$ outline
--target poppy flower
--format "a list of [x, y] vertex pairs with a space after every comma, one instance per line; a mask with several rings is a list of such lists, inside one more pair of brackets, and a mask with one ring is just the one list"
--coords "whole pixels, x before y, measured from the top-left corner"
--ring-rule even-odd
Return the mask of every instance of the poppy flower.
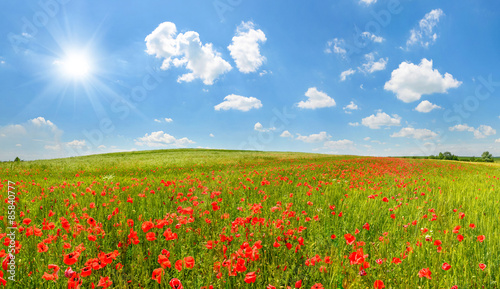
[[67, 278], [71, 278], [75, 272], [73, 271], [71, 267], [68, 267], [65, 271], [65, 277]]
[[374, 289], [380, 289], [385, 288], [385, 286], [383, 282], [384, 281], [378, 280], [377, 279], [374, 283]]
[[38, 251], [38, 253], [42, 253], [47, 251], [48, 249], [47, 245], [43, 244], [45, 243], [40, 243], [37, 245]]
[[89, 266], [82, 268], [81, 277], [86, 277], [90, 276], [92, 272], [92, 268]]
[[183, 260], [177, 260], [175, 263], [175, 268], [179, 271], [181, 271], [183, 266]]
[[349, 245], [353, 244], [356, 239], [353, 235], [349, 234], [345, 234], [344, 237], [346, 241], [346, 244]]
[[300, 280], [295, 283], [295, 288], [301, 288], [302, 286], [302, 280]]
[[276, 287], [270, 284], [265, 288], [268, 289], [276, 289]]
[[154, 232], [148, 232], [146, 235], [146, 239], [149, 241], [154, 241], [156, 240], [156, 236]]
[[150, 279], [157, 281], [160, 285], [161, 283], [161, 278], [164, 273], [164, 272], [163, 268], [158, 268], [154, 270], [153, 269], [152, 278]]
[[484, 241], [485, 237], [484, 235], [481, 235], [477, 237], [477, 241], [482, 242]]
[[184, 258], [184, 263], [186, 267], [187, 268], [192, 269], [194, 267], [195, 263], [195, 261], [193, 257], [189, 256]]
[[246, 274], [244, 281], [246, 283], [254, 283], [256, 280], [256, 276], [255, 272], [250, 272]]
[[428, 269], [430, 268], [424, 268], [420, 270], [418, 276], [421, 278], [425, 277], [429, 279], [431, 279], [431, 276], [432, 272]]
[[110, 279], [109, 281], [109, 277], [101, 277], [99, 282], [97, 286], [99, 287], [103, 287], [103, 289], [105, 289], [112, 285], [113, 282]]
[[321, 283], [317, 283], [315, 284], [310, 288], [313, 289], [324, 289], [323, 285]]
[[479, 266], [480, 269], [484, 271], [484, 270], [486, 267], [486, 265], [482, 263], [480, 263]]
[[457, 240], [460, 242], [462, 242], [464, 238], [462, 234], [461, 236], [460, 233], [457, 237]]
[[87, 219], [87, 223], [91, 226], [94, 227], [96, 226], [96, 222], [95, 219], [94, 219], [91, 217]]
[[442, 266], [442, 269], [446, 271], [450, 269], [451, 269], [451, 265], [449, 265], [449, 264], [445, 262]]
[[73, 265], [74, 264], [78, 261], [79, 254], [74, 252], [72, 253], [66, 254], [64, 257], [64, 263], [69, 266]]
[[174, 278], [170, 280], [169, 285], [172, 287], [170, 288], [177, 289], [183, 289], [183, 288], [182, 284], [180, 280], [176, 278]]

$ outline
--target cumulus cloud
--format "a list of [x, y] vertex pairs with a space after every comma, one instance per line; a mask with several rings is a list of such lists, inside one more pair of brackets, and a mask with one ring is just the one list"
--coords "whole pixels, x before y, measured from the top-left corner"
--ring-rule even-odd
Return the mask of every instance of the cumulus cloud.
[[471, 127], [466, 124], [459, 124], [449, 128], [450, 131], [456, 131], [461, 132], [465, 131], [469, 132], [473, 132], [474, 136], [474, 138], [479, 139], [484, 138], [488, 136], [495, 135], [497, 131], [490, 126], [486, 125], [481, 125], [477, 128]]
[[448, 89], [452, 88], [456, 88], [460, 86], [462, 82], [454, 79], [452, 75], [446, 72], [444, 76], [442, 76], [437, 69], [432, 69], [433, 64], [432, 60], [428, 60], [424, 58], [419, 65], [407, 62], [402, 62], [396, 70], [392, 71], [391, 78], [384, 86], [384, 89], [396, 93], [397, 98], [407, 103], [419, 100], [423, 94], [427, 95], [435, 93], [447, 93]]
[[191, 72], [182, 75], [178, 77], [178, 82], [190, 82], [196, 79], [201, 79], [205, 85], [212, 85], [219, 76], [231, 70], [231, 65], [221, 57], [220, 53], [214, 50], [211, 43], [203, 44], [201, 41], [198, 33], [194, 31], [189, 31], [177, 34], [176, 24], [170, 22], [163, 22], [154, 31], [145, 38], [146, 45], [148, 54], [164, 60], [160, 69], [168, 70], [172, 64], [176, 67], [184, 67]]
[[135, 139], [135, 144], [139, 146], [156, 147], [166, 147], [170, 145], [177, 147], [184, 147], [190, 144], [194, 144], [195, 142], [185, 137], [178, 139], [173, 136], [162, 131], [157, 131], [150, 134], [145, 133], [145, 136]]
[[433, 110], [436, 109], [440, 109], [441, 107], [426, 100], [424, 100], [414, 109], [417, 111], [423, 113], [428, 113]]
[[497, 140], [496, 138], [495, 143], [500, 143], [500, 138], [498, 139]]
[[275, 127], [265, 128], [263, 126], [260, 122], [257, 122], [254, 126], [254, 130], [256, 131], [263, 132], [267, 132], [276, 130], [276, 128]]
[[373, 52], [365, 55], [365, 59], [367, 62], [361, 65], [363, 66], [358, 69], [361, 71], [367, 73], [372, 73], [378, 71], [385, 70], [388, 60], [388, 58], [381, 58], [377, 61], [375, 61], [375, 55]]
[[267, 39], [263, 31], [259, 29], [258, 30], [254, 29], [254, 23], [250, 22], [242, 22], [237, 28], [236, 35], [232, 38], [232, 42], [228, 47], [231, 55], [234, 60], [239, 71], [245, 73], [256, 72], [266, 59], [260, 52], [260, 43], [265, 43]]
[[352, 69], [347, 69], [349, 70], [343, 71], [340, 75], [340, 81], [345, 81], [348, 76], [355, 74], [356, 71]]
[[299, 134], [298, 133], [296, 139], [302, 141], [306, 143], [310, 143], [323, 142], [332, 137], [325, 132], [323, 131], [317, 134], [312, 134], [308, 136], [304, 136]]
[[154, 119], [154, 121], [158, 123], [162, 123], [164, 122], [169, 123], [173, 122], [173, 119], [171, 118], [165, 118], [161, 119]]
[[380, 43], [384, 41], [385, 40], [384, 38], [371, 33], [367, 31], [361, 33], [361, 35], [364, 39], [368, 39], [376, 43]]
[[401, 137], [412, 138], [420, 140], [425, 140], [434, 138], [439, 135], [438, 134], [428, 129], [417, 129], [410, 127], [405, 127], [407, 128], [403, 128], [398, 132], [392, 134], [391, 137]]
[[410, 36], [406, 43], [407, 48], [413, 45], [418, 44], [424, 47], [427, 47], [435, 42], [438, 36], [434, 31], [434, 29], [437, 25], [440, 19], [444, 14], [441, 9], [435, 9], [425, 15], [423, 19], [420, 20], [418, 26], [410, 31]]
[[74, 149], [81, 149], [87, 146], [85, 140], [73, 140], [73, 141], [66, 143], [66, 145]]
[[305, 95], [308, 99], [305, 101], [300, 101], [297, 105], [299, 108], [312, 109], [331, 107], [335, 106], [336, 104], [335, 100], [322, 91], [318, 91], [316, 87], [310, 87], [305, 94]]
[[379, 129], [383, 126], [400, 126], [401, 119], [402, 118], [395, 114], [392, 117], [385, 113], [381, 111], [380, 111], [375, 115], [371, 115], [367, 117], [362, 119], [362, 123], [363, 125], [368, 127], [371, 129]]
[[353, 150], [354, 148], [354, 142], [350, 140], [344, 139], [343, 140], [331, 141], [325, 141], [324, 145], [324, 149], [335, 150], [333, 151], [340, 150]]
[[360, 125], [359, 122], [349, 122], [348, 125], [351, 126], [355, 127]]
[[215, 138], [214, 134], [210, 133], [209, 136], [213, 138], [214, 136]]
[[352, 101], [349, 104], [343, 108], [344, 109], [346, 113], [350, 113], [351, 110], [357, 110], [359, 109], [357, 105]]
[[339, 55], [342, 57], [346, 57], [347, 51], [345, 48], [345, 41], [342, 39], [335, 38], [327, 42], [327, 47], [325, 50], [326, 53], [334, 53]]
[[283, 131], [280, 135], [280, 137], [287, 138], [293, 138], [293, 135], [287, 130]]
[[213, 107], [216, 111], [222, 110], [229, 110], [231, 109], [243, 111], [248, 111], [252, 109], [258, 109], [263, 106], [260, 100], [254, 97], [246, 97], [238, 95], [232, 94], [225, 97], [223, 102]]
[[369, 5], [373, 4], [377, 2], [377, 0], [360, 0], [360, 1], [359, 3], [367, 5]]

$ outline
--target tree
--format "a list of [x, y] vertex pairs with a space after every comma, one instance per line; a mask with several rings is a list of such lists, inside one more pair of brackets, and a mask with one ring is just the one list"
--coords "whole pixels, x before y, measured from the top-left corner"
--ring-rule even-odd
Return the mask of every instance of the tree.
[[484, 161], [489, 162], [493, 162], [492, 154], [491, 154], [487, 151], [483, 152], [483, 153], [481, 157]]
[[14, 161], [15, 162], [20, 162], [21, 161], [19, 157], [16, 157]]
[[453, 155], [449, 152], [445, 152], [443, 155], [445, 160], [451, 160], [453, 159]]
[[440, 152], [438, 156], [439, 159], [444, 159], [444, 156], [442, 152]]

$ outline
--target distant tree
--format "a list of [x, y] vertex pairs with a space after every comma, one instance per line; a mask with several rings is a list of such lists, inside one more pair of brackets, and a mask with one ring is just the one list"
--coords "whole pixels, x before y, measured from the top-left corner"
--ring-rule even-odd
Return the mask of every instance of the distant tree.
[[444, 156], [442, 152], [440, 152], [438, 156], [439, 159], [444, 159]]
[[19, 157], [16, 157], [14, 161], [15, 162], [20, 162], [21, 161]]
[[473, 156], [468, 160], [471, 162], [475, 162], [476, 160], [477, 159]]
[[452, 160], [459, 161], [459, 159], [456, 155], [452, 155]]
[[491, 154], [487, 151], [483, 152], [483, 153], [481, 157], [484, 161], [489, 162], [493, 162], [492, 154]]
[[443, 155], [445, 160], [451, 160], [453, 159], [453, 155], [449, 152], [445, 152]]

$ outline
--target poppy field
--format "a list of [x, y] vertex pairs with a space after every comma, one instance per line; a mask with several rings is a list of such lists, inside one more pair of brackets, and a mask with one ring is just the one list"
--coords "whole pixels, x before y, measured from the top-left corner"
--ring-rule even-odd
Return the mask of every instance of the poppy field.
[[[500, 288], [500, 205], [499, 200], [500, 166], [447, 161], [283, 153], [201, 150], [165, 150], [100, 155], [54, 160], [0, 164], [0, 192], [4, 201], [0, 208], [0, 287], [23, 288], [317, 288]], [[15, 275], [15, 282], [7, 278]]]

